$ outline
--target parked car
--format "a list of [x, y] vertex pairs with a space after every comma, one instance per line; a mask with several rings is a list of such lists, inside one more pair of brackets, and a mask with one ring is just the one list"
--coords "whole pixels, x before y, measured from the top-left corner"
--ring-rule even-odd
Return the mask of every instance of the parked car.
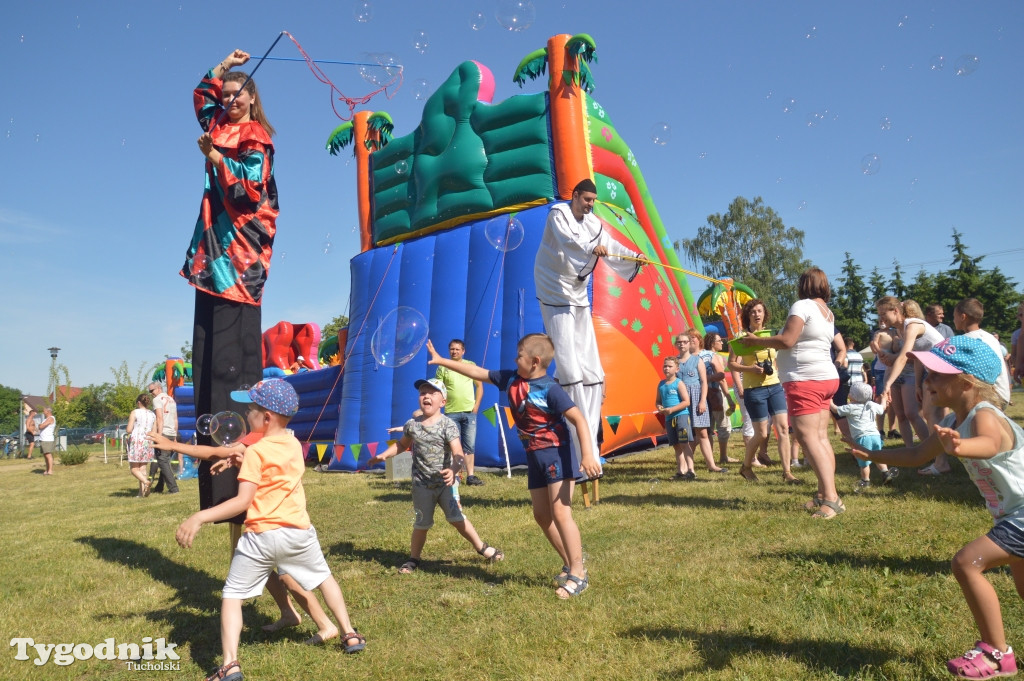
[[85, 437], [93, 432], [94, 429], [82, 427], [76, 427], [72, 428], [60, 428], [58, 435], [62, 437], [66, 436], [68, 444], [80, 444], [86, 442]]
[[83, 442], [87, 444], [92, 444], [101, 443], [103, 438], [104, 434], [102, 430], [98, 430], [88, 434], [83, 437]]

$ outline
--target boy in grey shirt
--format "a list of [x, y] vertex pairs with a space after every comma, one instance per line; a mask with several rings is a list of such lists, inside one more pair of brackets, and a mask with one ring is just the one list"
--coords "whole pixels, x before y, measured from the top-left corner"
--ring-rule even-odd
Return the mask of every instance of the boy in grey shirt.
[[447, 399], [446, 387], [439, 379], [417, 380], [415, 386], [419, 391], [419, 406], [422, 414], [406, 423], [400, 440], [369, 460], [371, 466], [407, 450], [412, 449], [412, 493], [415, 516], [411, 542], [410, 558], [398, 569], [403, 574], [409, 574], [418, 569], [428, 530], [432, 527], [435, 507], [440, 505], [447, 519], [473, 546], [476, 551], [490, 562], [500, 561], [505, 557], [501, 550], [482, 541], [471, 523], [463, 514], [459, 498], [457, 473], [462, 469], [464, 459], [458, 426], [440, 412]]

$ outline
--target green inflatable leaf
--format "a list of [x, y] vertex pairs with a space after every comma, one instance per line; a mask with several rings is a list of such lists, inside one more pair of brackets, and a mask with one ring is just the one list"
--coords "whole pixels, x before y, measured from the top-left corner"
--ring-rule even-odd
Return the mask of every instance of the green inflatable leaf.
[[517, 84], [522, 88], [527, 78], [534, 80], [541, 76], [545, 73], [547, 66], [547, 52], [546, 48], [541, 48], [527, 55], [520, 63], [516, 69], [513, 80]]
[[352, 122], [347, 122], [340, 125], [332, 131], [326, 144], [326, 149], [333, 155], [337, 155], [341, 150], [352, 142], [353, 134], [353, 126]]

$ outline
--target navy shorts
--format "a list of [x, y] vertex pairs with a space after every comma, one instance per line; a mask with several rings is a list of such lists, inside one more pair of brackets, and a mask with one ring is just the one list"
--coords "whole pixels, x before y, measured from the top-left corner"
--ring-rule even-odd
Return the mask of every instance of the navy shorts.
[[784, 390], [780, 383], [768, 386], [759, 386], [746, 389], [743, 397], [751, 422], [761, 422], [767, 420], [772, 416], [787, 413], [787, 405]]
[[571, 452], [569, 443], [565, 442], [558, 447], [551, 447], [537, 450], [527, 451], [528, 481], [528, 489], [542, 489], [563, 480], [574, 480], [577, 473], [573, 470]]
[[987, 535], [995, 544], [1008, 553], [1018, 558], [1024, 558], [1024, 529], [1019, 524], [1020, 520], [1016, 521], [1006, 518], [996, 524], [993, 528]]
[[690, 420], [687, 411], [678, 413], [666, 422], [666, 432], [669, 446], [673, 446], [677, 444], [689, 442], [693, 440], [692, 433], [690, 426]]

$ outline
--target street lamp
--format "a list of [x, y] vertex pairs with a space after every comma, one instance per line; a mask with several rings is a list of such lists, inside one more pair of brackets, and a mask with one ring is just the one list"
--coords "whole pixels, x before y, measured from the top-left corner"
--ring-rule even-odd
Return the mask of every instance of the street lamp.
[[60, 348], [55, 346], [48, 348], [51, 358], [50, 380], [51, 384], [50, 392], [52, 396], [53, 403], [57, 401], [58, 378], [56, 361]]

